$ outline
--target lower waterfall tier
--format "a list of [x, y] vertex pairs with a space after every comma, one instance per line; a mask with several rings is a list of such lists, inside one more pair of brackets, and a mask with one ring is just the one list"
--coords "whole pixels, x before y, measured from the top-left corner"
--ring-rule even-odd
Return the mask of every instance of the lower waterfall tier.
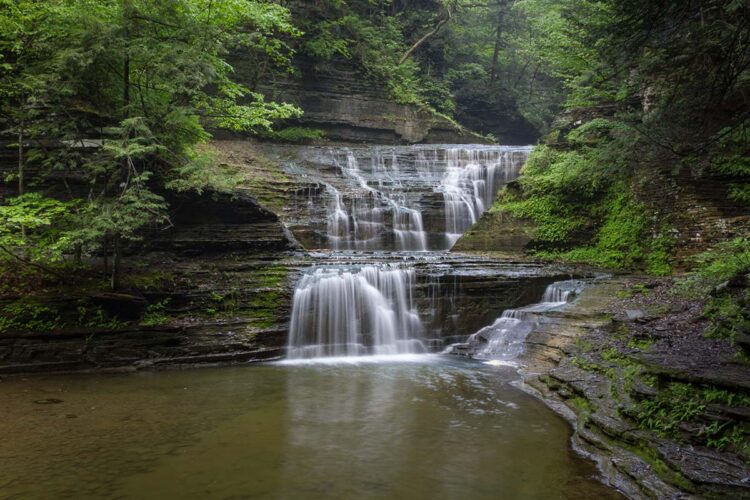
[[[409, 256], [376, 254], [350, 255], [335, 254], [303, 272], [294, 292], [287, 349], [288, 359], [425, 353], [442, 351], [446, 345], [458, 342], [494, 321], [505, 311], [515, 307], [517, 311], [531, 310], [550, 284], [568, 276], [557, 269], [515, 263], [491, 262], [476, 262], [469, 258], [426, 253]], [[563, 293], [548, 289], [545, 295], [557, 300]]]
[[288, 355], [289, 359], [335, 356], [346, 356], [420, 353], [426, 350], [420, 339], [423, 328], [414, 303], [415, 274], [413, 270], [402, 269], [394, 265], [369, 265], [359, 268], [333, 267], [318, 268], [303, 277], [295, 292], [290, 330]]

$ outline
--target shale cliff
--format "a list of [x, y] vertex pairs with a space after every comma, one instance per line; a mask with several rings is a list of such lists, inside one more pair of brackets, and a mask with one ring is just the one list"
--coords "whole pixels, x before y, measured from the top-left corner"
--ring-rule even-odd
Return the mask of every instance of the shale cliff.
[[[295, 76], [279, 75], [261, 84], [259, 88], [269, 99], [295, 104], [304, 111], [304, 115], [296, 120], [289, 121], [286, 125], [310, 127], [324, 131], [328, 139], [343, 141], [390, 144], [397, 143], [490, 143], [488, 139], [435, 112], [414, 105], [400, 104], [393, 101], [381, 86], [365, 77], [355, 65], [347, 61], [334, 61], [323, 64], [317, 64], [300, 57], [296, 64], [298, 72]], [[239, 76], [250, 73], [244, 65], [249, 64], [237, 56], [236, 69]]]

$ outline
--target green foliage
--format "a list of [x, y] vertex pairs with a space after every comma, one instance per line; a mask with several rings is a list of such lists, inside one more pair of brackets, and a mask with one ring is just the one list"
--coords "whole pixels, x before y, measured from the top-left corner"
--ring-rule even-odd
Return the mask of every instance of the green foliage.
[[705, 298], [704, 314], [709, 320], [709, 326], [705, 333], [708, 337], [723, 338], [733, 342], [738, 333], [750, 333], [750, 289], [747, 284], [750, 277], [750, 239], [742, 236], [731, 240], [717, 244], [714, 248], [693, 257], [694, 266], [689, 275], [678, 283], [678, 292], [691, 297]]
[[164, 325], [170, 322], [171, 318], [166, 309], [171, 299], [167, 298], [167, 299], [162, 300], [148, 305], [144, 314], [140, 321], [140, 325], [148, 327], [152, 327]]
[[[293, 105], [267, 101], [262, 95], [233, 80], [233, 67], [226, 62], [230, 51], [239, 51], [262, 62], [259, 67], [288, 68], [292, 50], [286, 42], [299, 36], [287, 9], [275, 3], [252, 0], [140, 0], [70, 1], [1, 0], [0, 15], [0, 127], [19, 137], [16, 147], [23, 160], [17, 172], [6, 179], [33, 188], [27, 173], [33, 167], [37, 181], [49, 180], [65, 186], [69, 196], [55, 195], [66, 202], [48, 199], [40, 192], [28, 193], [1, 206], [0, 243], [5, 254], [27, 264], [53, 262], [69, 256], [79, 257], [109, 251], [102, 243], [109, 240], [119, 267], [122, 241], [139, 241], [147, 229], [168, 224], [167, 205], [162, 195], [164, 189], [230, 191], [237, 183], [230, 173], [214, 166], [210, 157], [200, 146], [210, 138], [207, 127], [255, 133], [270, 131], [274, 121], [298, 117], [302, 111]], [[76, 200], [70, 184], [88, 186], [84, 201]], [[113, 269], [113, 287], [120, 271]]]
[[732, 180], [730, 187], [730, 198], [746, 205], [750, 204], [750, 157], [748, 153], [750, 149], [750, 123], [743, 121], [738, 127], [728, 127], [722, 130], [717, 134], [718, 140], [718, 147], [710, 159], [710, 170], [718, 175], [729, 176]]
[[9, 199], [6, 205], [0, 205], [0, 248], [4, 253], [0, 257], [6, 259], [15, 255], [23, 255], [25, 260], [54, 262], [60, 261], [65, 252], [69, 252], [75, 240], [74, 231], [75, 218], [71, 216], [71, 208], [79, 204], [78, 200], [67, 203], [44, 197], [38, 193], [29, 193], [21, 196]]
[[45, 304], [31, 297], [24, 297], [8, 304], [2, 307], [0, 317], [0, 332], [13, 331], [20, 331], [43, 332], [55, 330], [61, 328], [64, 323], [58, 311]]
[[[111, 329], [111, 330], [123, 327], [124, 325], [118, 318], [109, 316], [101, 307], [90, 307], [86, 305], [82, 305], [77, 308], [78, 317], [75, 323], [76, 327], [81, 325], [91, 328]], [[69, 326], [69, 322], [64, 326]]]
[[737, 276], [748, 275], [750, 271], [750, 238], [744, 237], [739, 237], [728, 241], [719, 243], [712, 249], [697, 255], [692, 258], [694, 266], [690, 274], [681, 284], [684, 291], [696, 294], [705, 294], [721, 283]]
[[708, 404], [715, 403], [728, 406], [750, 406], [750, 397], [745, 394], [723, 390], [710, 386], [698, 386], [691, 384], [674, 382], [658, 392], [656, 398], [639, 401], [634, 408], [634, 414], [640, 427], [657, 432], [661, 435], [680, 438], [681, 424], [690, 423], [698, 425], [700, 429], [696, 437], [706, 446], [722, 450], [729, 448], [737, 452], [746, 454], [750, 448], [747, 435], [741, 425], [733, 421], [705, 420], [705, 414]]
[[325, 132], [321, 130], [307, 127], [285, 127], [271, 132], [265, 136], [273, 140], [285, 143], [298, 144], [308, 144], [325, 139]]
[[194, 191], [200, 194], [207, 190], [218, 192], [229, 193], [242, 183], [242, 176], [233, 168], [220, 162], [214, 152], [209, 147], [203, 147], [191, 152], [186, 155], [186, 161], [181, 165], [174, 168], [170, 177], [165, 183], [165, 187], [180, 192]]
[[729, 339], [733, 341], [738, 333], [745, 333], [750, 332], [750, 316], [748, 308], [750, 304], [750, 292], [746, 289], [740, 293], [715, 297], [711, 297], [706, 303], [704, 310], [704, 314], [710, 321], [710, 325], [705, 333], [708, 337]]
[[503, 191], [493, 209], [507, 212], [515, 216], [532, 220], [538, 226], [534, 238], [538, 256], [586, 263], [616, 269], [644, 268], [652, 274], [663, 275], [671, 272], [669, 257], [673, 245], [664, 228], [653, 228], [645, 206], [634, 198], [627, 180], [627, 171], [620, 161], [612, 159], [612, 150], [618, 151], [631, 132], [628, 128], [609, 120], [595, 119], [572, 131], [567, 137], [574, 149], [558, 150], [549, 146], [540, 146], [532, 154], [522, 172], [520, 180], [521, 191]]

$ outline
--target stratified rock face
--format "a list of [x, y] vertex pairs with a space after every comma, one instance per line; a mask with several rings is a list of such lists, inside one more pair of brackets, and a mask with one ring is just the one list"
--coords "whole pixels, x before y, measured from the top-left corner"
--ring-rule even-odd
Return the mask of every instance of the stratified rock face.
[[184, 252], [194, 255], [219, 252], [238, 251], [258, 253], [297, 250], [302, 249], [280, 220], [278, 216], [261, 205], [252, 197], [242, 192], [226, 193], [205, 192], [202, 196], [191, 193], [170, 193], [166, 196], [170, 206], [172, 227], [166, 230], [160, 230], [146, 240], [149, 250], [162, 250]]
[[401, 146], [338, 147], [275, 148], [267, 153], [282, 158], [286, 174], [301, 183], [282, 218], [300, 241], [307, 249], [424, 251], [450, 249], [463, 232], [476, 222], [493, 201], [499, 188], [516, 178], [530, 151], [529, 147], [465, 145]]
[[441, 351], [448, 345], [461, 341], [482, 327], [493, 322], [505, 310], [538, 302], [549, 283], [569, 275], [564, 269], [442, 253], [423, 253], [405, 257], [403, 253], [334, 253], [318, 256], [316, 265], [304, 270], [294, 293], [287, 356], [293, 359], [333, 356], [387, 355]]
[[[274, 100], [292, 103], [304, 110], [304, 115], [292, 124], [312, 127], [323, 130], [329, 139], [357, 142], [384, 143], [487, 143], [486, 139], [435, 113], [410, 105], [398, 104], [388, 97], [383, 89], [371, 82], [347, 61], [340, 61], [318, 67], [301, 60], [296, 62], [301, 74], [297, 78], [285, 77], [269, 80], [260, 85], [260, 90]], [[237, 56], [234, 64], [240, 81], [244, 75], [253, 74], [252, 69], [247, 67], [248, 62]]]
[[527, 247], [532, 240], [536, 226], [531, 221], [518, 219], [510, 214], [500, 211], [492, 211], [484, 213], [477, 223], [464, 233], [452, 249], [456, 251], [474, 251], [500, 253], [515, 255], [522, 255], [527, 251]]

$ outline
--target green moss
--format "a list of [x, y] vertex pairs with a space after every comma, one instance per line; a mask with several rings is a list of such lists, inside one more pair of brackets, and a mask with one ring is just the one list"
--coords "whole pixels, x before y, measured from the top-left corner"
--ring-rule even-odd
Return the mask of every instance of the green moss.
[[691, 493], [696, 491], [696, 487], [691, 481], [681, 474], [668, 466], [659, 456], [658, 452], [645, 443], [641, 443], [638, 445], [632, 445], [618, 440], [617, 445], [622, 447], [634, 454], [638, 456], [651, 466], [652, 470], [664, 481], [677, 487], [683, 491]]
[[568, 134], [569, 147], [562, 149], [544, 145], [535, 149], [521, 173], [519, 180], [520, 188], [507, 189], [502, 192], [492, 210], [531, 220], [536, 226], [531, 246], [536, 255], [542, 258], [589, 264], [612, 269], [642, 269], [653, 275], [668, 275], [672, 270], [670, 259], [674, 245], [668, 226], [662, 224], [657, 226], [645, 205], [636, 199], [633, 190], [632, 168], [623, 161], [632, 146], [632, 132], [625, 125], [611, 120], [595, 119], [579, 127]]
[[326, 134], [323, 130], [306, 127], [288, 127], [278, 130], [270, 131], [264, 134], [264, 137], [279, 142], [295, 144], [308, 144], [325, 139]]
[[592, 405], [589, 400], [582, 397], [575, 397], [568, 400], [568, 401], [576, 410], [580, 418], [586, 418], [592, 413], [593, 409]]
[[159, 270], [152, 272], [140, 274], [133, 274], [126, 277], [125, 282], [127, 286], [140, 290], [161, 290], [173, 286], [175, 278], [173, 272]]
[[640, 340], [634, 339], [630, 339], [627, 344], [628, 348], [635, 349], [640, 351], [644, 351], [650, 348], [654, 343], [654, 339], [646, 339]]
[[715, 247], [692, 258], [693, 268], [690, 274], [679, 282], [679, 291], [685, 295], [692, 296], [702, 296], [721, 283], [735, 277], [750, 275], [750, 237], [739, 237], [729, 241], [718, 243]]

